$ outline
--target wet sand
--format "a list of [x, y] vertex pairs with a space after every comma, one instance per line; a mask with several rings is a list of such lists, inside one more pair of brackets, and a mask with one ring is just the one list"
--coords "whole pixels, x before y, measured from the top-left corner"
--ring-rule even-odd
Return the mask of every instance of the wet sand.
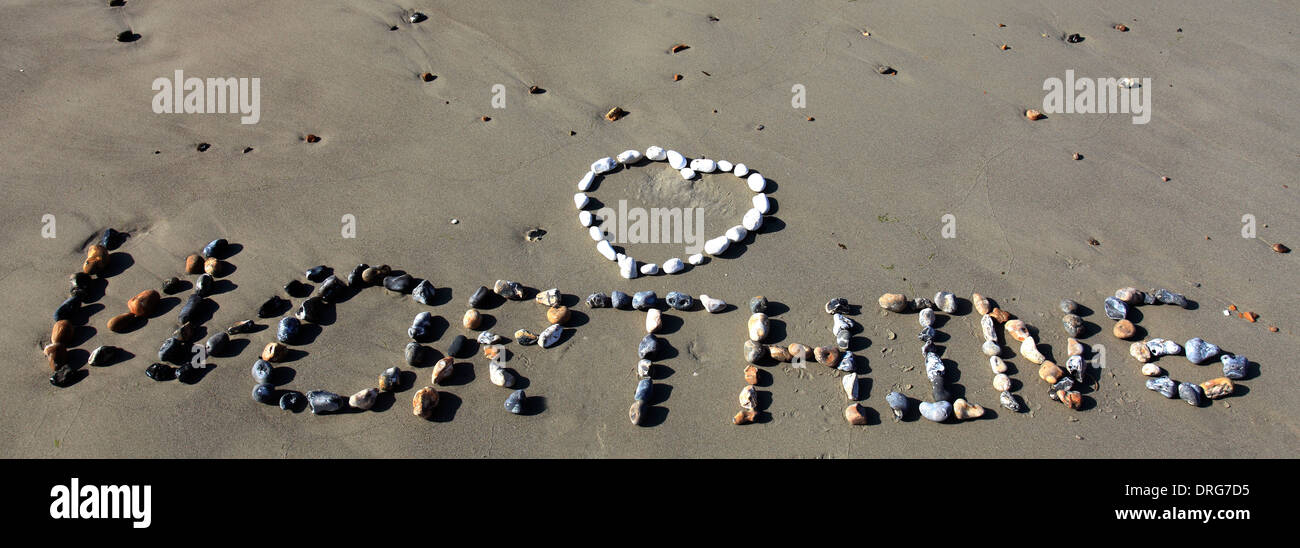
[[[1293, 351], [1297, 340], [1296, 255], [1270, 251], [1272, 242], [1296, 246], [1297, 90], [1295, 13], [1281, 4], [1222, 7], [1217, 3], [982, 3], [504, 2], [325, 5], [256, 2], [51, 5], [30, 1], [10, 6], [0, 25], [0, 147], [6, 188], [0, 230], [3, 349], [0, 455], [21, 457], [1285, 457], [1295, 455]], [[509, 391], [488, 383], [485, 357], [462, 360], [432, 422], [411, 416], [410, 399], [432, 368], [418, 368], [418, 382], [366, 412], [321, 417], [252, 402], [249, 368], [275, 327], [235, 338], [241, 352], [216, 359], [198, 384], [156, 383], [142, 373], [172, 329], [179, 301], [132, 334], [112, 334], [104, 325], [134, 295], [182, 272], [184, 257], [218, 236], [240, 245], [207, 329], [253, 317], [257, 305], [312, 265], [388, 264], [435, 283], [443, 303], [431, 308], [372, 287], [337, 306], [337, 318], [301, 347], [285, 389], [355, 393], [401, 359], [412, 317], [426, 309], [446, 320], [434, 347], [446, 351], [473, 289], [502, 278], [580, 298], [599, 290], [708, 293], [738, 307], [722, 314], [670, 311], [653, 408], [642, 428], [628, 423], [643, 314], [577, 306], [574, 324], [556, 348], [507, 346], [533, 406], [531, 414], [515, 417], [501, 407]], [[773, 181], [774, 217], [738, 249], [680, 275], [621, 279], [576, 221], [571, 194], [592, 160], [651, 145], [747, 164]], [[1044, 353], [1062, 365], [1066, 358], [1057, 301], [1071, 297], [1091, 309], [1089, 345], [1106, 347], [1108, 361], [1078, 412], [1051, 401], [1033, 366], [1018, 356], [1009, 359], [1025, 414], [998, 408], [974, 313], [940, 320], [941, 341], [954, 392], [990, 410], [982, 420], [936, 425], [914, 415], [895, 424], [883, 397], [892, 390], [929, 400], [914, 315], [881, 314], [874, 301], [884, 291], [929, 297], [944, 288], [964, 298], [978, 290], [1040, 330]], [[1152, 393], [1100, 310], [1103, 298], [1128, 285], [1176, 290], [1197, 303], [1196, 308], [1142, 307], [1141, 329], [1180, 342], [1198, 335], [1254, 362], [1235, 395], [1197, 409]], [[853, 350], [866, 365], [862, 389], [871, 425], [849, 427], [837, 374], [821, 365], [762, 364], [759, 424], [732, 426], [742, 379], [747, 298], [761, 293], [774, 302], [774, 341], [832, 344], [824, 302], [840, 296], [861, 307]], [[86, 244], [107, 226], [131, 232], [79, 338], [74, 362], [102, 343], [121, 347], [135, 355], [61, 388], [51, 387], [41, 349]], [[709, 238], [738, 223], [752, 193], [734, 176], [713, 174], [687, 186], [662, 162], [610, 174], [591, 195], [605, 204], [704, 208]], [[1042, 82], [1070, 70], [1089, 77], [1151, 77], [1154, 104], [1148, 125], [1123, 114], [1055, 114], [1031, 123], [1023, 111], [1042, 106]], [[260, 77], [261, 118], [252, 126], [229, 114], [154, 114], [150, 83], [179, 69], [194, 77]], [[486, 309], [498, 334], [545, 327], [544, 308], [528, 301]], [[1176, 379], [1199, 382], [1220, 376], [1219, 366], [1168, 356], [1156, 362]], [[654, 261], [682, 255], [681, 244], [638, 244], [630, 253]], [[1260, 314], [1255, 324], [1220, 312], [1230, 304]], [[356, 216], [356, 239], [341, 238], [342, 216]], [[1246, 214], [1257, 219], [1257, 239], [1241, 237]], [[57, 237], [41, 237], [45, 214], [56, 217]], [[794, 85], [806, 89], [806, 108], [791, 108]], [[614, 123], [601, 118], [614, 105], [630, 113]], [[492, 108], [496, 84], [504, 86], [505, 108]], [[956, 238], [941, 236], [948, 213], [955, 219]], [[128, 28], [141, 37], [127, 44], [114, 38]], [[546, 230], [540, 242], [525, 241], [527, 229]], [[405, 21], [415, 8], [429, 16], [419, 24]]]

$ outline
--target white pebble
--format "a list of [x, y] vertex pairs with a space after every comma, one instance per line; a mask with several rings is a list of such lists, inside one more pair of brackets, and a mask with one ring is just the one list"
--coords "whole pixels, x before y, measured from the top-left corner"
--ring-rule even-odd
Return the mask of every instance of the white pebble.
[[749, 173], [749, 168], [745, 164], [741, 163], [734, 164], [733, 173], [738, 177], [746, 177]]
[[589, 170], [595, 174], [601, 174], [613, 170], [617, 164], [615, 159], [611, 157], [606, 157], [598, 160], [592, 164]]
[[626, 279], [633, 279], [637, 277], [636, 262], [633, 258], [625, 256], [619, 260], [620, 275]]
[[675, 169], [681, 169], [687, 166], [687, 159], [681, 154], [674, 150], [668, 150], [666, 153], [666, 157], [669, 163], [669, 165]]
[[597, 243], [596, 247], [599, 253], [607, 259], [613, 261], [617, 259], [616, 254], [612, 246], [608, 240], [602, 240]]
[[717, 161], [717, 167], [719, 171], [724, 172], [731, 172], [734, 166], [731, 162], [725, 160]]
[[662, 161], [666, 159], [666, 151], [662, 147], [656, 146], [649, 146], [645, 152], [645, 157], [652, 161]]
[[738, 242], [742, 240], [747, 236], [748, 232], [743, 226], [737, 225], [727, 230], [725, 234], [727, 239], [733, 242]]
[[687, 260], [689, 264], [697, 266], [703, 264], [705, 259], [703, 254], [698, 253], [690, 256]]
[[681, 259], [677, 258], [671, 258], [663, 264], [663, 271], [668, 274], [675, 274], [682, 271], [685, 266]]
[[721, 299], [713, 298], [705, 294], [700, 294], [700, 300], [706, 310], [712, 313], [719, 313], [726, 307], [726, 303]]
[[585, 208], [589, 203], [590, 199], [585, 193], [579, 192], [574, 195], [574, 202], [576, 207], [580, 210]]
[[690, 168], [699, 173], [711, 173], [717, 169], [717, 162], [710, 159], [695, 159], [690, 162]]
[[594, 182], [595, 173], [588, 171], [581, 179], [578, 184], [578, 190], [582, 192], [586, 192], [590, 189]]
[[766, 194], [759, 193], [753, 196], [752, 201], [753, 208], [759, 211], [759, 213], [765, 215], [769, 213], [771, 209], [771, 204], [769, 199]]
[[760, 193], [764, 191], [766, 187], [766, 179], [760, 174], [755, 172], [749, 175], [746, 180], [749, 187], [753, 192], [758, 192]]
[[605, 240], [605, 235], [601, 228], [597, 226], [589, 227], [589, 235], [593, 240], [598, 242]]
[[763, 220], [763, 216], [759, 213], [757, 209], [750, 209], [744, 216], [742, 220], [742, 224], [747, 230], [756, 231], [762, 226]]
[[641, 160], [642, 156], [641, 152], [629, 149], [624, 151], [616, 156], [616, 160], [620, 163], [625, 164], [629, 164], [637, 162]]
[[706, 241], [704, 247], [704, 252], [710, 255], [718, 255], [725, 252], [731, 242], [724, 236], [723, 236]]
[[578, 218], [582, 226], [586, 227], [590, 227], [594, 221], [592, 214], [588, 211], [580, 211]]
[[859, 398], [859, 386], [857, 374], [847, 374], [842, 379], [842, 383], [846, 396], [852, 401], [857, 401]]
[[662, 326], [661, 311], [656, 308], [650, 308], [646, 313], [645, 328], [647, 333], [655, 333]]
[[658, 265], [654, 263], [648, 263], [641, 266], [640, 269], [641, 274], [648, 275], [657, 275], [660, 269]]
[[686, 168], [682, 168], [679, 172], [683, 179], [688, 180], [692, 180], [696, 175], [696, 171], [688, 167]]

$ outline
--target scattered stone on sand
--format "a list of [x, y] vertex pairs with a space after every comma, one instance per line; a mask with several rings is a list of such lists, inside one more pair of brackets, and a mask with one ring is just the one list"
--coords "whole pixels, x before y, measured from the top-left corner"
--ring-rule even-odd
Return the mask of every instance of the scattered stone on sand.
[[439, 393], [432, 387], [426, 386], [417, 391], [414, 395], [412, 402], [414, 415], [423, 418], [427, 419], [431, 418], [436, 407], [439, 401]]

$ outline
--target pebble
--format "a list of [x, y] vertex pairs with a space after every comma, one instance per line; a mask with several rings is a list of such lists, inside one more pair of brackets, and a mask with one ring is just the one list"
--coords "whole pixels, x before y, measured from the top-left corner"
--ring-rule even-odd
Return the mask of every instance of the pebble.
[[1201, 364], [1212, 358], [1220, 352], [1219, 347], [1200, 338], [1191, 338], [1184, 345], [1184, 349], [1187, 359], [1195, 364]]
[[1006, 321], [1003, 328], [1011, 338], [1017, 341], [1022, 342], [1032, 338], [1027, 325], [1024, 321], [1018, 319]]
[[736, 163], [733, 167], [732, 171], [735, 176], [742, 178], [746, 177], [749, 173], [749, 169], [746, 164], [740, 163]]
[[752, 208], [761, 214], [765, 215], [771, 213], [771, 202], [768, 196], [765, 194], [760, 193], [753, 196], [751, 199]]
[[701, 294], [700, 299], [701, 303], [706, 311], [710, 313], [719, 313], [726, 309], [727, 303], [721, 299], [713, 298], [705, 294]]
[[1134, 287], [1127, 287], [1119, 289], [1115, 292], [1114, 297], [1127, 304], [1137, 304], [1144, 300], [1142, 291]]
[[294, 297], [304, 297], [310, 293], [312, 289], [309, 285], [295, 279], [285, 284], [283, 288], [287, 295]]
[[666, 153], [666, 158], [670, 166], [674, 169], [680, 170], [687, 166], [687, 160], [682, 154], [674, 150], [668, 150]]
[[212, 275], [208, 273], [204, 273], [197, 278], [194, 285], [194, 293], [204, 297], [212, 295], [215, 291], [215, 280]]
[[387, 290], [401, 294], [410, 293], [415, 285], [415, 280], [411, 275], [403, 273], [404, 274], [385, 277], [383, 280], [383, 285]]
[[367, 267], [362, 272], [362, 281], [367, 284], [372, 285], [377, 285], [382, 284], [383, 280], [391, 274], [391, 268], [387, 265], [377, 265], [379, 266]]
[[197, 293], [192, 293], [182, 306], [178, 315], [177, 322], [181, 324], [189, 323], [195, 314], [199, 312], [199, 308], [202, 304], [204, 300], [203, 296]]
[[850, 331], [855, 327], [856, 323], [849, 317], [840, 313], [832, 314], [832, 325], [831, 329], [832, 333], [837, 333], [841, 331]]
[[559, 325], [551, 325], [545, 329], [538, 335], [539, 343], [542, 348], [549, 348], [558, 343], [563, 331], [562, 327]]
[[1011, 378], [1004, 373], [995, 375], [992, 385], [998, 392], [1011, 390]]
[[907, 298], [904, 295], [895, 293], [887, 293], [878, 298], [878, 303], [881, 308], [894, 312], [899, 313], [906, 311], [908, 306]]
[[1178, 385], [1178, 396], [1190, 405], [1195, 406], [1199, 406], [1203, 395], [1202, 390], [1200, 386], [1192, 383], [1183, 382]]
[[634, 394], [634, 401], [648, 401], [651, 395], [653, 388], [652, 380], [648, 378], [642, 378], [637, 385]]
[[[83, 300], [90, 291], [93, 278], [90, 275], [83, 272], [76, 272], [69, 276], [70, 285], [69, 294]], [[176, 278], [171, 278], [178, 283], [181, 282]], [[166, 281], [163, 288], [167, 287]]]
[[270, 405], [277, 403], [274, 387], [270, 384], [263, 383], [255, 386], [252, 392], [252, 398], [257, 402]]
[[680, 176], [685, 180], [690, 180], [696, 178], [696, 171], [688, 167], [679, 170]]
[[1125, 319], [1127, 312], [1127, 306], [1120, 299], [1113, 297], [1107, 297], [1104, 302], [1104, 312], [1107, 317], [1114, 320], [1120, 320]]
[[1078, 410], [1082, 404], [1082, 396], [1080, 392], [1074, 391], [1058, 390], [1055, 394], [1057, 400], [1064, 404], [1067, 408]]
[[988, 298], [979, 293], [973, 293], [971, 299], [974, 310], [981, 315], [988, 315], [991, 309], [991, 304]]
[[999, 323], [1006, 323], [1010, 318], [1010, 314], [1004, 310], [996, 307], [988, 313]]
[[725, 160], [717, 161], [717, 169], [721, 172], [731, 172], [734, 167], [733, 163]]
[[1248, 360], [1245, 356], [1237, 355], [1230, 355], [1224, 354], [1220, 359], [1223, 366], [1223, 375], [1230, 379], [1242, 379], [1247, 375]]
[[304, 396], [300, 393], [295, 391], [291, 391], [283, 394], [279, 400], [279, 407], [283, 410], [295, 411], [302, 408]]
[[629, 419], [633, 425], [639, 425], [643, 419], [646, 405], [645, 401], [634, 401], [629, 409]]
[[931, 309], [923, 309], [918, 315], [918, 323], [924, 328], [930, 328], [934, 322], [935, 318], [935, 312]]
[[1005, 408], [1013, 412], [1021, 412], [1021, 407], [1019, 403], [1009, 391], [1002, 391], [999, 397], [1000, 404]]
[[506, 388], [512, 388], [516, 380], [514, 375], [494, 360], [488, 362], [489, 376], [489, 381], [494, 385]]
[[469, 308], [479, 308], [485, 301], [491, 293], [485, 286], [481, 286], [474, 291], [467, 301]]
[[158, 356], [159, 360], [167, 362], [178, 363], [189, 359], [188, 345], [174, 338], [168, 338], [163, 342], [158, 351]]
[[351, 407], [363, 410], [368, 410], [372, 408], [379, 394], [379, 390], [375, 388], [369, 388], [360, 391], [350, 396], [348, 402]]
[[650, 276], [659, 274], [660, 268], [657, 264], [653, 263], [647, 263], [643, 265], [639, 269], [641, 274]]
[[667, 294], [666, 299], [667, 304], [673, 309], [681, 311], [688, 311], [694, 306], [694, 300], [689, 294], [673, 291]]
[[836, 346], [841, 350], [847, 350], [850, 344], [851, 338], [850, 332], [846, 329], [835, 332], [836, 342]]
[[645, 152], [645, 156], [648, 160], [655, 161], [664, 161], [667, 157], [666, 150], [658, 146], [649, 146]]
[[604, 157], [592, 163], [590, 167], [591, 172], [598, 175], [611, 171], [618, 165], [614, 157]]
[[258, 326], [251, 320], [243, 320], [237, 322], [226, 329], [226, 333], [231, 335], [249, 333], [253, 331]]
[[480, 312], [474, 309], [469, 309], [464, 313], [462, 320], [462, 324], [465, 329], [476, 330], [481, 324], [482, 318]]
[[1065, 314], [1074, 314], [1078, 311], [1078, 306], [1076, 302], [1070, 299], [1064, 299], [1060, 301], [1059, 306], [1060, 310]]
[[655, 333], [661, 328], [662, 324], [661, 311], [653, 308], [647, 311], [645, 322], [645, 328], [647, 333]]
[[936, 402], [922, 402], [919, 407], [921, 415], [928, 420], [935, 422], [942, 422], [947, 420], [952, 410], [952, 404], [947, 401], [938, 401]]
[[1046, 358], [1037, 348], [1035, 340], [1031, 337], [1027, 337], [1021, 345], [1020, 350], [1020, 354], [1028, 360], [1036, 365], [1045, 363]]
[[408, 335], [413, 341], [426, 342], [432, 338], [433, 316], [430, 312], [425, 311], [418, 314], [414, 319], [410, 328], [408, 328]]
[[1067, 338], [1067, 355], [1073, 356], [1078, 355], [1082, 355], [1084, 352], [1084, 346], [1081, 342], [1074, 338]]
[[609, 296], [602, 292], [598, 292], [590, 295], [584, 300], [589, 308], [609, 308], [611, 305], [611, 301]]
[[317, 283], [321, 282], [333, 273], [330, 267], [323, 265], [317, 266], [309, 269], [305, 272], [305, 276], [309, 281]]
[[87, 366], [98, 367], [106, 366], [118, 356], [119, 350], [117, 347], [104, 345], [96, 348], [90, 353], [87, 362]]
[[287, 301], [279, 296], [272, 296], [262, 303], [258, 308], [256, 313], [259, 318], [269, 318], [279, 315], [284, 306]]
[[614, 308], [621, 309], [629, 309], [632, 305], [632, 301], [630, 296], [623, 292], [615, 290], [611, 294], [611, 304]]
[[757, 209], [752, 208], [743, 215], [741, 225], [749, 231], [756, 231], [762, 226], [764, 218], [761, 213], [759, 213]]
[[1189, 301], [1182, 294], [1174, 293], [1166, 289], [1159, 289], [1154, 291], [1155, 296], [1158, 301], [1164, 304], [1171, 304], [1179, 306], [1183, 308], [1188, 308], [1190, 305]]
[[1070, 313], [1062, 317], [1062, 325], [1066, 333], [1071, 337], [1078, 337], [1084, 326], [1082, 318], [1077, 315]]
[[750, 173], [746, 178], [747, 184], [751, 191], [758, 193], [764, 192], [767, 186], [767, 181], [761, 174], [754, 172], [756, 173]]
[[1065, 372], [1058, 366], [1054, 362], [1046, 361], [1040, 365], [1038, 374], [1040, 378], [1049, 384], [1056, 384], [1059, 380], [1065, 376]]
[[941, 359], [937, 354], [930, 352], [925, 355], [925, 370], [927, 378], [931, 383], [944, 380], [945, 367]]
[[724, 234], [725, 237], [732, 242], [740, 242], [747, 236], [748, 232], [742, 225], [737, 225], [728, 229]]
[[710, 255], [716, 256], [725, 252], [728, 248], [731, 242], [725, 235], [705, 241], [704, 252]]
[[836, 367], [843, 371], [855, 371], [855, 366], [851, 354], [843, 354], [837, 347], [831, 346], [821, 346], [813, 349], [814, 359], [819, 363], [828, 367]]
[[364, 273], [370, 266], [364, 263], [360, 263], [354, 267], [354, 268], [349, 274], [346, 281], [348, 286], [360, 289], [365, 282], [364, 279]]
[[1150, 377], [1154, 377], [1162, 375], [1162, 369], [1153, 363], [1148, 363], [1141, 366], [1140, 372], [1145, 376]]
[[407, 364], [411, 366], [421, 366], [427, 362], [431, 349], [416, 342], [408, 342], [404, 349], [404, 357]]
[[129, 234], [120, 232], [112, 228], [106, 228], [102, 234], [99, 244], [102, 247], [106, 250], [112, 250], [118, 248]]
[[481, 345], [492, 345], [501, 341], [502, 337], [494, 332], [488, 331], [481, 331], [475, 340]]
[[620, 271], [620, 275], [625, 279], [635, 279], [638, 273], [636, 267], [636, 261], [631, 257], [622, 257], [618, 259], [618, 264]]
[[766, 347], [763, 345], [747, 339], [744, 343], [743, 350], [745, 360], [749, 363], [753, 364], [757, 363], [760, 358], [767, 353]]
[[317, 414], [327, 413], [336, 411], [342, 408], [346, 403], [346, 399], [337, 394], [322, 390], [313, 390], [306, 393], [306, 397], [312, 413]]
[[297, 338], [300, 331], [301, 323], [296, 317], [283, 317], [279, 323], [277, 331], [277, 340], [283, 343], [289, 343]]
[[592, 227], [595, 219], [590, 211], [584, 211], [579, 211], [578, 218], [581, 226], [586, 227]]
[[[204, 258], [199, 254], [195, 253], [187, 256], [185, 260], [185, 272], [188, 274], [199, 274], [203, 272], [204, 262]], [[93, 272], [86, 272], [89, 274]], [[83, 265], [83, 271], [85, 268]]]
[[639, 379], [647, 379], [651, 378], [652, 361], [645, 359], [639, 359], [635, 371], [636, 374]]
[[687, 261], [689, 264], [698, 266], [705, 262], [705, 256], [699, 252], [688, 257]]
[[963, 398], [959, 398], [952, 404], [954, 416], [959, 420], [975, 419], [982, 417], [985, 411], [983, 407], [969, 402]]
[[786, 348], [791, 357], [792, 361], [796, 357], [802, 360], [810, 359], [811, 349], [805, 345], [798, 343], [791, 343]]
[[1166, 376], [1148, 379], [1145, 384], [1148, 389], [1155, 391], [1171, 399], [1177, 397], [1178, 393], [1178, 388], [1176, 382]]
[[935, 294], [934, 302], [939, 308], [939, 309], [948, 314], [952, 314], [956, 312], [956, 299], [953, 293], [946, 291], [941, 291]]
[[431, 418], [436, 407], [439, 401], [439, 393], [432, 387], [426, 386], [417, 391], [412, 398], [413, 415], [426, 419]]
[[[600, 239], [595, 246], [600, 254], [607, 259], [613, 261], [617, 259], [617, 254], [608, 240]], [[596, 226], [591, 228], [599, 230]]]
[[981, 332], [986, 342], [997, 343], [998, 339], [995, 321], [991, 315], [985, 314], [981, 316]]
[[936, 336], [937, 332], [933, 327], [924, 327], [918, 335], [919, 340], [927, 343], [933, 341], [934, 337]]
[[702, 159], [695, 159], [690, 161], [689, 168], [699, 173], [711, 173], [717, 170], [719, 164], [713, 160], [700, 158]]
[[642, 291], [634, 294], [632, 301], [632, 305], [634, 309], [643, 311], [654, 308], [658, 305], [658, 299], [656, 293], [653, 291]]
[[522, 286], [516, 282], [505, 280], [497, 280], [494, 285], [494, 292], [498, 295], [509, 300], [523, 300], [523, 295]]
[[623, 164], [631, 164], [640, 161], [643, 157], [642, 153], [637, 150], [626, 150], [614, 156], [617, 162]]
[[738, 397], [738, 400], [741, 408], [747, 410], [752, 411], [756, 410], [757, 404], [757, 391], [755, 387], [751, 385], [746, 385], [741, 391]]
[[897, 391], [893, 391], [886, 395], [886, 399], [887, 403], [893, 412], [895, 421], [899, 421], [908, 410], [909, 405], [908, 400], [904, 395]]
[[417, 284], [412, 291], [412, 299], [417, 302], [426, 305], [433, 306], [436, 295], [436, 289], [427, 279], [423, 279]]
[[156, 381], [165, 381], [172, 380], [175, 376], [175, 368], [169, 365], [161, 363], [154, 363], [146, 368], [145, 372], [148, 377]]
[[384, 370], [378, 377], [378, 381], [377, 385], [380, 390], [392, 392], [398, 390], [401, 385], [400, 375], [401, 371], [398, 367], [394, 366]]
[[638, 345], [638, 357], [644, 359], [653, 359], [659, 347], [659, 340], [652, 334], [647, 334], [640, 342]]
[[568, 321], [570, 317], [570, 312], [568, 307], [562, 305], [553, 307], [547, 309], [546, 314], [547, 319], [551, 324], [562, 325]]
[[222, 353], [227, 347], [229, 343], [229, 335], [223, 331], [219, 331], [208, 338], [205, 344], [205, 349], [208, 355], [216, 355]]
[[738, 425], [753, 423], [757, 417], [757, 411], [753, 410], [740, 410], [733, 418], [733, 424]]
[[1078, 383], [1082, 384], [1085, 382], [1087, 373], [1087, 365], [1081, 356], [1070, 356], [1066, 362], [1066, 369], [1070, 374]]
[[1129, 320], [1123, 319], [1116, 322], [1112, 330], [1114, 336], [1118, 338], [1126, 340], [1132, 338], [1136, 333], [1136, 326]]
[[744, 370], [744, 378], [747, 384], [752, 385], [758, 385], [758, 369], [753, 365], [747, 365]]
[[536, 295], [534, 301], [548, 307], [553, 307], [560, 304], [561, 296], [558, 288], [553, 288], [540, 292]]
[[1153, 359], [1153, 354], [1147, 344], [1139, 341], [1131, 344], [1129, 348], [1129, 352], [1131, 356], [1141, 363], [1147, 363]]
[[932, 309], [937, 309], [936, 305], [928, 298], [922, 297], [913, 298], [911, 305], [913, 310]]
[[506, 399], [504, 405], [505, 409], [509, 412], [518, 415], [523, 413], [526, 400], [526, 395], [524, 390], [520, 389], [512, 392]]
[[989, 359], [989, 364], [991, 369], [994, 374], [1004, 374], [1008, 369], [1004, 360], [997, 356], [991, 356]]
[[1204, 382], [1199, 385], [1206, 397], [1210, 399], [1218, 399], [1231, 394], [1235, 387], [1234, 383], [1227, 377], [1221, 377]]
[[857, 403], [852, 403], [845, 409], [844, 414], [845, 418], [850, 425], [867, 425], [867, 418], [861, 405]]
[[450, 357], [444, 357], [435, 364], [431, 372], [432, 381], [436, 384], [441, 385], [446, 383], [454, 373], [454, 359]]
[[1176, 355], [1183, 353], [1183, 348], [1177, 343], [1171, 340], [1158, 338], [1148, 342], [1147, 346], [1152, 352], [1153, 356]]
[[277, 342], [271, 342], [266, 345], [260, 355], [261, 359], [271, 362], [278, 362], [283, 360], [288, 350], [285, 345]]
[[792, 361], [792, 356], [786, 347], [778, 345], [772, 345], [767, 347], [769, 355], [773, 360], [780, 362], [788, 362]]
[[760, 312], [752, 314], [747, 323], [750, 340], [757, 342], [762, 342], [768, 334], [769, 328], [769, 322], [766, 314]]
[[666, 274], [677, 274], [685, 269], [685, 264], [680, 258], [672, 258], [664, 262], [662, 269]]
[[751, 298], [748, 302], [748, 306], [752, 314], [753, 313], [762, 313], [767, 310], [769, 303], [765, 296], [757, 296]]

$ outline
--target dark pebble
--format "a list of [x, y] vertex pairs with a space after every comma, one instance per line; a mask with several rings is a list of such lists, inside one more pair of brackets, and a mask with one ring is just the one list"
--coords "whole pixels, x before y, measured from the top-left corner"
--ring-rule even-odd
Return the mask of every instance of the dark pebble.
[[292, 280], [285, 285], [283, 289], [289, 297], [300, 298], [305, 297], [311, 294], [312, 290], [312, 287], [298, 280]]
[[632, 300], [630, 296], [623, 292], [615, 290], [611, 294], [611, 304], [613, 308], [620, 309], [629, 309], [632, 305]]
[[257, 313], [258, 318], [268, 318], [280, 315], [284, 309], [285, 305], [288, 301], [278, 296], [272, 296], [259, 306]]
[[226, 259], [229, 251], [229, 244], [227, 240], [223, 238], [221, 239], [216, 239], [207, 244], [202, 251], [202, 256], [205, 258], [209, 258]]
[[601, 292], [590, 294], [586, 299], [586, 304], [591, 308], [607, 308], [611, 306], [611, 302], [609, 296]]
[[468, 299], [468, 306], [471, 308], [479, 308], [486, 300], [488, 296], [492, 294], [490, 290], [484, 286], [480, 286]]
[[323, 265], [322, 265], [311, 268], [304, 273], [307, 280], [318, 283], [324, 280], [333, 273], [330, 267]]
[[457, 335], [452, 341], [448, 347], [448, 355], [459, 358], [466, 358], [466, 352], [469, 348], [468, 339], [462, 335]]
[[147, 367], [145, 372], [148, 377], [156, 381], [167, 381], [175, 379], [175, 368], [167, 364], [159, 363], [154, 363]]

